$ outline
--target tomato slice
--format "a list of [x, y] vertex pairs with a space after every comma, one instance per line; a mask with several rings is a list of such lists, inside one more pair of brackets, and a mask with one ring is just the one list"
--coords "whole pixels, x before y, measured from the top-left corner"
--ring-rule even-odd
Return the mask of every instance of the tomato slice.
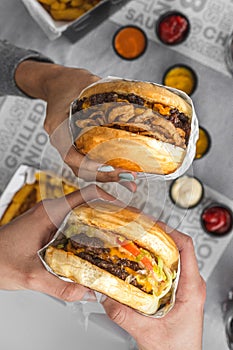
[[[130, 253], [136, 257], [141, 254], [141, 252], [139, 248], [132, 242], [126, 242], [128, 243], [123, 243], [121, 244], [123, 248], [130, 252]], [[145, 256], [143, 256], [139, 261], [146, 267], [150, 270], [153, 270], [153, 267], [151, 262], [149, 258]]]
[[128, 243], [123, 243], [122, 246], [124, 248], [130, 252], [130, 253], [136, 257], [140, 254], [140, 249], [138, 248], [137, 247], [133, 242], [126, 242]]
[[146, 256], [142, 258], [141, 261], [144, 265], [146, 267], [150, 270], [153, 270], [153, 267], [150, 260], [149, 260]]

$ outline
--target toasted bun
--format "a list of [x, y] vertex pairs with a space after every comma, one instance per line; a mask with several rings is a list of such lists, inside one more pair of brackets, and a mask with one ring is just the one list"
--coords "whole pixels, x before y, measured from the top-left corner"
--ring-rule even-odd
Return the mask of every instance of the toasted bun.
[[46, 263], [49, 265], [56, 274], [67, 277], [76, 282], [106, 295], [118, 301], [142, 312], [146, 314], [151, 314], [155, 313], [159, 305], [159, 298], [155, 296], [147, 294], [130, 284], [129, 284], [94, 265], [76, 256], [72, 253], [57, 249], [53, 247], [49, 247], [46, 251], [45, 258]]
[[158, 296], [149, 294], [126, 282], [106, 271], [77, 256], [70, 252], [50, 246], [46, 250], [44, 258], [46, 262], [56, 274], [66, 277], [74, 281], [87, 287], [107, 295], [112, 298], [137, 310], [149, 315], [156, 312], [160, 304], [160, 299], [164, 297], [171, 288], [172, 284], [171, 269], [177, 269], [179, 254], [176, 246], [172, 239], [151, 219], [147, 216], [135, 210], [116, 206], [108, 202], [96, 201], [89, 206], [85, 204], [75, 208], [69, 217], [68, 222], [87, 225], [119, 234], [135, 242], [163, 259], [165, 266], [164, 268], [168, 279], [166, 287]]
[[182, 163], [186, 152], [183, 148], [175, 146], [171, 144], [160, 141], [153, 138], [133, 133], [123, 130], [96, 126], [85, 130], [75, 141], [75, 145], [80, 153], [89, 155], [88, 157], [99, 162], [108, 164], [114, 167], [119, 167], [127, 170], [134, 171], [147, 172], [145, 173], [168, 174], [174, 172]]
[[100, 201], [96, 201], [89, 204], [84, 204], [76, 208], [71, 212], [70, 220], [73, 221], [102, 229], [111, 231], [122, 235], [128, 239], [134, 241], [142, 247], [151, 251], [154, 255], [162, 258], [167, 267], [173, 270], [177, 268], [179, 256], [178, 250], [172, 238], [167, 234], [151, 219], [146, 215], [133, 209], [123, 208], [119, 207], [108, 202]]
[[155, 102], [159, 103], [176, 108], [181, 112], [188, 116], [191, 120], [192, 114], [192, 108], [183, 98], [172, 92], [164, 87], [159, 86], [148, 82], [134, 81], [130, 81], [121, 79], [117, 79], [107, 82], [98, 82], [88, 87], [79, 95], [78, 99], [80, 100], [84, 98], [87, 98], [95, 94], [114, 92], [121, 94], [134, 94], [150, 102]]

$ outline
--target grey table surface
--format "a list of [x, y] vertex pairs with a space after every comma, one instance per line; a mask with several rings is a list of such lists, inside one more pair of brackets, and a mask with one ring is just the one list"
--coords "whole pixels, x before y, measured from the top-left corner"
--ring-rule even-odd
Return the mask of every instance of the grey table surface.
[[[0, 0], [0, 28], [1, 38], [7, 39], [16, 45], [41, 51], [58, 63], [73, 66], [85, 68], [102, 77], [110, 75], [160, 82], [165, 68], [173, 64], [182, 62], [190, 65], [197, 71], [199, 79], [198, 88], [193, 96], [193, 100], [200, 124], [208, 130], [212, 138], [212, 145], [211, 152], [204, 158], [193, 163], [193, 173], [206, 184], [229, 198], [233, 200], [233, 157], [232, 153], [233, 139], [233, 80], [226, 76], [166, 47], [150, 41], [146, 52], [140, 59], [132, 62], [124, 61], [114, 54], [111, 44], [112, 37], [119, 26], [108, 20], [104, 21], [96, 30], [89, 33], [76, 43], [72, 44], [63, 36], [54, 41], [49, 41], [43, 32], [31, 17], [21, 2], [17, 0]], [[79, 310], [68, 308], [48, 297], [29, 292], [17, 293], [1, 292], [0, 303], [0, 348], [5, 350], [19, 348], [29, 349], [34, 348], [54, 349], [71, 348], [92, 349], [95, 343], [96, 348], [107, 349], [113, 339], [112, 348], [126, 348], [122, 339], [127, 339], [126, 335], [118, 330], [108, 332], [106, 325], [102, 328], [93, 327], [90, 333], [78, 330], [81, 323], [78, 317]], [[221, 311], [221, 303], [227, 296], [227, 291], [233, 287], [233, 239], [227, 248], [209, 279], [207, 285], [207, 299], [206, 303], [203, 348], [204, 350], [227, 349]], [[101, 339], [102, 331], [105, 336], [105, 343]], [[90, 342], [90, 334], [94, 341]]]

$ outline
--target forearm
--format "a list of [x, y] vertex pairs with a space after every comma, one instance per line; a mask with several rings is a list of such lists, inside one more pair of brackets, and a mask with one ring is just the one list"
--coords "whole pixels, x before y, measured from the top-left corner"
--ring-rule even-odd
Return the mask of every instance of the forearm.
[[10, 42], [0, 40], [0, 54], [1, 58], [0, 71], [0, 95], [4, 96], [5, 95], [15, 95], [25, 97], [27, 97], [27, 93], [20, 89], [20, 88], [15, 80], [15, 75], [17, 67], [23, 62], [30, 59], [31, 60], [43, 62], [48, 62], [52, 63], [52, 60], [38, 52], [17, 47], [9, 43]]

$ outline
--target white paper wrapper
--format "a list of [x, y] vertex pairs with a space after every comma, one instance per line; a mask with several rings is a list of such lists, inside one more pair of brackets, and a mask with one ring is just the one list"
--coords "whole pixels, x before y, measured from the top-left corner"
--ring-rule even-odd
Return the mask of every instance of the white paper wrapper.
[[[157, 86], [164, 87], [167, 89], [183, 98], [192, 108], [191, 131], [188, 144], [186, 151], [185, 156], [181, 165], [177, 170], [172, 173], [165, 175], [155, 174], [151, 174], [139, 172], [137, 176], [139, 178], [154, 179], [154, 178], [166, 180], [170, 180], [175, 179], [184, 174], [188, 170], [192, 163], [194, 159], [196, 152], [196, 143], [198, 139], [199, 135], [199, 126], [197, 117], [193, 103], [191, 98], [184, 92], [177, 89], [168, 87], [160, 84], [152, 83]], [[73, 108], [76, 100], [71, 103], [70, 108], [69, 121], [70, 127], [70, 131], [73, 138], [73, 143], [75, 140], [74, 131], [72, 125], [72, 116], [75, 114], [72, 114]], [[106, 77], [108, 78], [104, 78], [93, 84], [88, 87], [93, 86], [96, 84], [107, 82], [118, 79], [122, 81], [122, 78], [111, 76]], [[123, 79], [127, 81], [135, 81], [137, 80]], [[79, 94], [81, 95], [85, 89]]]
[[22, 0], [22, 1], [29, 12], [33, 18], [38, 24], [50, 40], [54, 40], [61, 36], [62, 34], [67, 28], [71, 23], [72, 22], [57, 21], [53, 20], [51, 16], [49, 14], [37, 0]]
[[34, 167], [22, 164], [16, 171], [1, 196], [0, 203], [0, 218], [1, 218], [10, 204], [14, 196], [24, 185], [28, 184], [34, 184], [37, 180], [35, 175], [39, 173], [50, 177], [47, 179], [43, 178], [43, 177], [39, 179], [39, 187], [38, 200], [42, 200], [44, 198], [55, 198], [64, 194], [63, 182], [74, 189], [78, 188], [78, 186], [59, 176], [54, 174], [51, 170], [41, 170]]
[[[179, 261], [177, 273], [172, 285], [171, 292], [171, 296], [169, 301], [165, 306], [161, 308], [153, 315], [149, 315], [143, 314], [148, 317], [159, 318], [160, 318], [166, 315], [173, 307], [175, 303], [175, 299], [180, 273], [180, 261]], [[69, 218], [70, 214], [68, 214], [60, 226], [58, 230], [51, 241], [46, 245], [38, 251], [38, 255], [46, 269], [51, 273], [64, 281], [73, 282], [70, 278], [63, 277], [55, 273], [45, 261], [44, 259], [44, 255], [46, 250], [57, 238], [63, 231], [66, 225]], [[96, 302], [100, 303], [101, 302], [102, 294], [96, 291], [95, 292], [96, 298]], [[87, 301], [79, 301], [82, 303], [87, 303]], [[142, 314], [144, 313], [139, 312]]]
[[1, 197], [0, 204], [0, 218], [2, 217], [7, 208], [11, 202], [15, 194], [26, 184], [33, 184], [36, 180], [34, 174], [39, 171], [39, 170], [33, 167], [31, 167], [27, 165], [21, 165], [17, 170], [12, 178], [8, 184]]

